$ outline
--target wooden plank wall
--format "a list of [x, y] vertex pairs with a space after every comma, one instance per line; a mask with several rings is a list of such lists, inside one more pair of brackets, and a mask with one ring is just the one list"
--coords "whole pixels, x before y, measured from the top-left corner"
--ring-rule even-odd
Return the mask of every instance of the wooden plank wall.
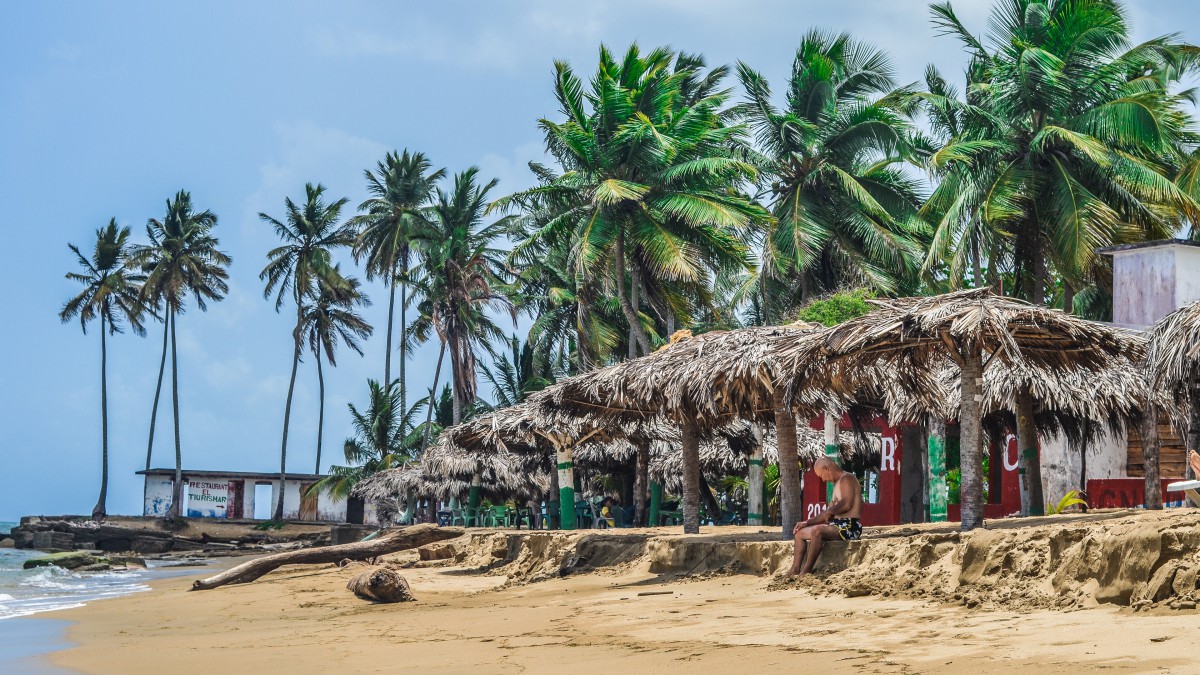
[[[1181, 436], [1164, 418], [1160, 416], [1159, 428], [1160, 448], [1160, 476], [1165, 479], [1181, 479], [1185, 477], [1186, 463], [1185, 441]], [[1140, 430], [1130, 427], [1128, 431], [1127, 475], [1133, 477], [1144, 477], [1143, 452]]]

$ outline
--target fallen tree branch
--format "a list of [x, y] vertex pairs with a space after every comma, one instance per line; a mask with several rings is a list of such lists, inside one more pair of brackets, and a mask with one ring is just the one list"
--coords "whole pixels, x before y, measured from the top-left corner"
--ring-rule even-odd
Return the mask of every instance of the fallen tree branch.
[[284, 565], [337, 563], [345, 559], [364, 560], [461, 536], [465, 533], [463, 529], [439, 527], [433, 524], [422, 524], [400, 529], [371, 540], [339, 545], [305, 549], [274, 554], [247, 561], [215, 576], [195, 581], [190, 590], [208, 590], [225, 585], [251, 582]]

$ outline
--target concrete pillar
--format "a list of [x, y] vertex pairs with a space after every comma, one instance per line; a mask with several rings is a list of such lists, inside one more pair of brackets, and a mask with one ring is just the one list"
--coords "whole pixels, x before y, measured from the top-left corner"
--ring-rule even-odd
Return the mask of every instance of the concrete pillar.
[[649, 513], [649, 526], [656, 527], [660, 525], [660, 517], [662, 498], [663, 493], [662, 484], [653, 480], [650, 484], [650, 504], [648, 509]]
[[764, 470], [763, 447], [761, 441], [761, 436], [756, 427], [756, 443], [748, 461], [748, 502], [747, 525], [763, 525], [765, 520], [764, 479]]
[[930, 522], [946, 522], [948, 517], [948, 486], [946, 478], [945, 433], [945, 422], [940, 419], [933, 419], [928, 424], [928, 485]]
[[[826, 412], [824, 416], [824, 428], [825, 456], [840, 466], [840, 449], [838, 445], [839, 425], [839, 419], [829, 412]], [[826, 502], [832, 501], [834, 485], [830, 482], [827, 486]]]
[[575, 497], [575, 474], [573, 464], [573, 446], [566, 444], [556, 445], [557, 472], [559, 481], [560, 529], [565, 530], [576, 530]]

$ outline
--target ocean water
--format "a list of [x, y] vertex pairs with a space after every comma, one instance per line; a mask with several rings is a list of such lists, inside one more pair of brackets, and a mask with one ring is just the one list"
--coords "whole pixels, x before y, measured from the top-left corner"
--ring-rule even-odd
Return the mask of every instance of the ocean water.
[[[194, 573], [197, 569], [173, 567], [150, 561], [147, 569], [105, 572], [75, 572], [55, 567], [45, 567], [26, 570], [22, 566], [26, 560], [45, 555], [41, 552], [28, 550], [0, 549], [0, 620], [80, 606], [92, 601], [150, 590], [147, 582], [152, 579]], [[0, 538], [4, 537], [15, 523], [0, 523]], [[5, 646], [5, 629], [0, 628], [0, 648]]]

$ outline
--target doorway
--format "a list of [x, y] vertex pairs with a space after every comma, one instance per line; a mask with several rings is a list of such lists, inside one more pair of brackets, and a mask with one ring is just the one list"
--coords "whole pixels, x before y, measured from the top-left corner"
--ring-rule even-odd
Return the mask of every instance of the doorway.
[[254, 490], [253, 518], [257, 520], [268, 520], [272, 518], [274, 505], [273, 494], [274, 492], [272, 483], [255, 483]]
[[309, 491], [314, 483], [301, 483], [300, 488], [300, 492], [301, 498], [299, 516], [301, 521], [313, 521], [317, 520], [317, 495]]
[[900, 438], [900, 523], [918, 523], [927, 521], [927, 477], [925, 438], [922, 428], [915, 426], [903, 426]]

